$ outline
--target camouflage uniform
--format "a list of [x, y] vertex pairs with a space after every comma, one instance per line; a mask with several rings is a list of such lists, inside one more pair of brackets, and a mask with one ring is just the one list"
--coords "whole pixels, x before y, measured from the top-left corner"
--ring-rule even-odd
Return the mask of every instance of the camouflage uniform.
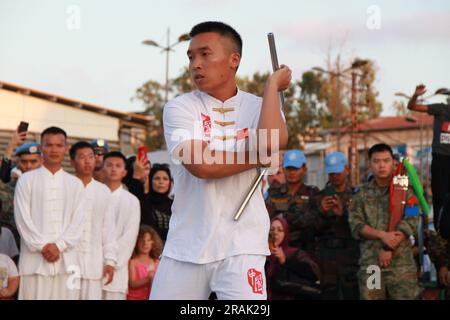
[[313, 225], [315, 218], [313, 210], [314, 203], [313, 198], [318, 194], [319, 190], [316, 186], [308, 186], [303, 184], [296, 194], [292, 196], [288, 194], [288, 188], [286, 184], [282, 185], [272, 186], [268, 191], [269, 195], [266, 201], [266, 206], [271, 218], [280, 213], [284, 216], [289, 224], [291, 240], [289, 244], [291, 246], [301, 248], [311, 254], [315, 255], [315, 239]]
[[0, 225], [9, 228], [13, 234], [15, 238], [18, 248], [20, 245], [20, 237], [15, 223], [14, 214], [14, 192], [17, 181], [17, 179], [13, 179], [12, 181], [6, 184], [0, 181], [0, 199], [2, 203], [2, 209], [0, 213]]
[[[427, 253], [428, 253], [431, 260], [434, 264], [438, 272], [441, 267], [445, 266], [450, 267], [450, 246], [449, 242], [440, 236], [437, 232], [430, 230], [424, 230], [424, 241]], [[450, 292], [449, 288], [445, 288], [445, 292], [446, 300], [450, 300]]]
[[[360, 246], [361, 251], [360, 268], [358, 274], [360, 294], [362, 299], [368, 300], [383, 299], [415, 299], [419, 298], [421, 290], [418, 284], [417, 268], [414, 260], [412, 246], [408, 238], [416, 233], [418, 222], [418, 216], [412, 216], [404, 217], [397, 227], [397, 230], [403, 232], [406, 238], [399, 246], [394, 253], [390, 266], [381, 270], [380, 278], [381, 282], [381, 288], [370, 289], [368, 284], [370, 284], [375, 275], [370, 271], [369, 266], [379, 266], [378, 258], [383, 246], [382, 241], [365, 239], [360, 236], [361, 229], [366, 225], [375, 229], [387, 231], [390, 219], [390, 195], [388, 187], [379, 187], [374, 179], [362, 186], [360, 191], [354, 196], [349, 209], [350, 213], [349, 218], [349, 222], [352, 234], [357, 239], [361, 239]], [[411, 187], [407, 193], [407, 200], [414, 196]]]
[[[358, 279], [356, 275], [358, 270], [358, 261], [360, 256], [359, 249], [359, 242], [352, 237], [348, 221], [348, 209], [352, 196], [357, 190], [348, 186], [344, 192], [336, 193], [332, 185], [328, 184], [319, 194], [316, 198], [316, 214], [317, 218], [316, 229], [316, 234], [318, 238], [318, 257], [320, 264], [322, 275], [321, 281], [322, 293], [322, 298], [327, 300], [331, 299], [335, 300], [340, 299], [351, 300], [355, 300], [359, 299]], [[344, 209], [343, 216], [337, 216], [332, 212], [324, 213], [320, 212], [320, 203], [324, 196], [335, 194], [339, 197]]]

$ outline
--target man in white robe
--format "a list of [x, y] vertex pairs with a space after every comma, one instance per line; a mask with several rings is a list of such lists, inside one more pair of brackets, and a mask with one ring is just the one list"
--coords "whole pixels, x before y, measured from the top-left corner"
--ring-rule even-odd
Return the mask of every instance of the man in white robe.
[[19, 293], [19, 299], [30, 300], [40, 299], [51, 300], [76, 298], [72, 280], [76, 276], [77, 258], [74, 248], [80, 240], [82, 233], [85, 216], [83, 208], [84, 188], [80, 180], [62, 169], [62, 163], [68, 148], [66, 141], [67, 136], [64, 130], [56, 127], [51, 127], [44, 130], [41, 135], [41, 145], [43, 157], [43, 165], [38, 169], [27, 172], [20, 177], [16, 187], [14, 201], [14, 214], [17, 227], [21, 237], [21, 250], [19, 260], [19, 271], [21, 278]]
[[[86, 219], [84, 224], [82, 237], [76, 248], [78, 256], [80, 269], [80, 283], [79, 298], [82, 300], [102, 300], [102, 285], [110, 283], [113, 278], [116, 261], [115, 231], [114, 214], [112, 203], [112, 196], [111, 192], [107, 186], [93, 179], [93, 175], [95, 167], [95, 155], [94, 147], [87, 142], [81, 141], [73, 145], [69, 151], [72, 165], [75, 168], [76, 176], [82, 181], [85, 188], [85, 203]], [[105, 283], [102, 283], [102, 278], [104, 278]]]
[[125, 176], [127, 172], [125, 168], [126, 159], [122, 153], [114, 151], [106, 154], [104, 160], [105, 183], [112, 192], [112, 201], [114, 209], [117, 251], [117, 264], [113, 280], [110, 284], [103, 286], [103, 298], [106, 300], [125, 300], [128, 289], [128, 263], [136, 244], [140, 221], [140, 204], [138, 199], [133, 195], [122, 187], [122, 180]]

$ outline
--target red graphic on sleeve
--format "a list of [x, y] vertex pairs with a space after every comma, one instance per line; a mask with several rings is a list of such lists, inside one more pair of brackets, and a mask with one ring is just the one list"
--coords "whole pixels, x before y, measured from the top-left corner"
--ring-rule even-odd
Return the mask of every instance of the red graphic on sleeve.
[[409, 206], [414, 206], [419, 204], [418, 200], [416, 196], [413, 196], [407, 200], [408, 207]]
[[206, 115], [202, 113], [201, 113], [203, 125], [203, 132], [204, 136], [208, 142], [209, 140], [210, 142], [211, 126], [211, 120], [210, 116]]
[[236, 134], [236, 140], [239, 140], [248, 138], [249, 134], [249, 132], [248, 128], [243, 128], [245, 129], [238, 130]]
[[443, 123], [441, 128], [441, 132], [450, 133], [450, 122], [446, 121], [444, 122]]
[[248, 278], [248, 282], [249, 284], [252, 288], [253, 293], [258, 294], [263, 294], [263, 278], [262, 273], [253, 268], [252, 268], [248, 270], [247, 274]]

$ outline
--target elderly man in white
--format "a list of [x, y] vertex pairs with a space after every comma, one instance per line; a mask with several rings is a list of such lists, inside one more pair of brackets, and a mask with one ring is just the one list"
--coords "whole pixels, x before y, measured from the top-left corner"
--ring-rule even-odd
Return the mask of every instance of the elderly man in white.
[[76, 292], [71, 285], [71, 271], [77, 264], [77, 256], [74, 248], [81, 239], [85, 217], [84, 207], [84, 188], [82, 182], [62, 169], [62, 163], [68, 148], [66, 141], [67, 136], [64, 130], [56, 127], [51, 127], [44, 130], [41, 135], [43, 159], [43, 165], [38, 169], [27, 172], [20, 177], [17, 184], [14, 200], [14, 213], [17, 227], [21, 237], [21, 251], [19, 261], [19, 271], [21, 278], [19, 293], [19, 299], [74, 299]]
[[[93, 178], [96, 160], [94, 147], [86, 141], [81, 141], [74, 144], [69, 151], [72, 165], [75, 169], [76, 176], [82, 181], [85, 187], [85, 210], [87, 216], [84, 225], [82, 238], [76, 248], [78, 254], [80, 270], [79, 293], [80, 300], [102, 300], [102, 285], [111, 283], [114, 275], [114, 268], [117, 261], [116, 254], [115, 229], [114, 214], [112, 202], [112, 195], [110, 189], [105, 185], [97, 181]], [[105, 278], [103, 284], [101, 278]]]

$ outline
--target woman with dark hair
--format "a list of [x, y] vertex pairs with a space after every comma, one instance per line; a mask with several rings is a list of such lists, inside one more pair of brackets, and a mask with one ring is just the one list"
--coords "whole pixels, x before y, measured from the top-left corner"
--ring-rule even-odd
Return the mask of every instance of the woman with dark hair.
[[170, 169], [168, 164], [161, 164], [157, 163], [150, 165], [144, 161], [136, 160], [135, 155], [127, 159], [127, 175], [122, 182], [127, 186], [128, 190], [136, 196], [140, 200], [141, 206], [141, 224], [149, 225], [155, 229], [164, 242], [167, 236], [173, 200], [169, 195], [171, 190], [172, 180]]
[[172, 213], [171, 208], [173, 200], [169, 195], [172, 183], [172, 179], [169, 165], [165, 164], [153, 164], [149, 174], [148, 185], [149, 183], [149, 192], [144, 197], [142, 202], [141, 219], [141, 223], [149, 225], [155, 228], [161, 237], [165, 242], [169, 227], [169, 221]]
[[320, 277], [320, 271], [317, 264], [308, 253], [300, 249], [289, 246], [289, 227], [285, 218], [281, 214], [274, 217], [271, 222], [269, 238], [269, 247], [271, 254], [267, 259], [265, 268], [267, 280], [267, 285], [268, 299], [273, 300], [312, 299], [318, 299], [321, 293], [317, 283]]

